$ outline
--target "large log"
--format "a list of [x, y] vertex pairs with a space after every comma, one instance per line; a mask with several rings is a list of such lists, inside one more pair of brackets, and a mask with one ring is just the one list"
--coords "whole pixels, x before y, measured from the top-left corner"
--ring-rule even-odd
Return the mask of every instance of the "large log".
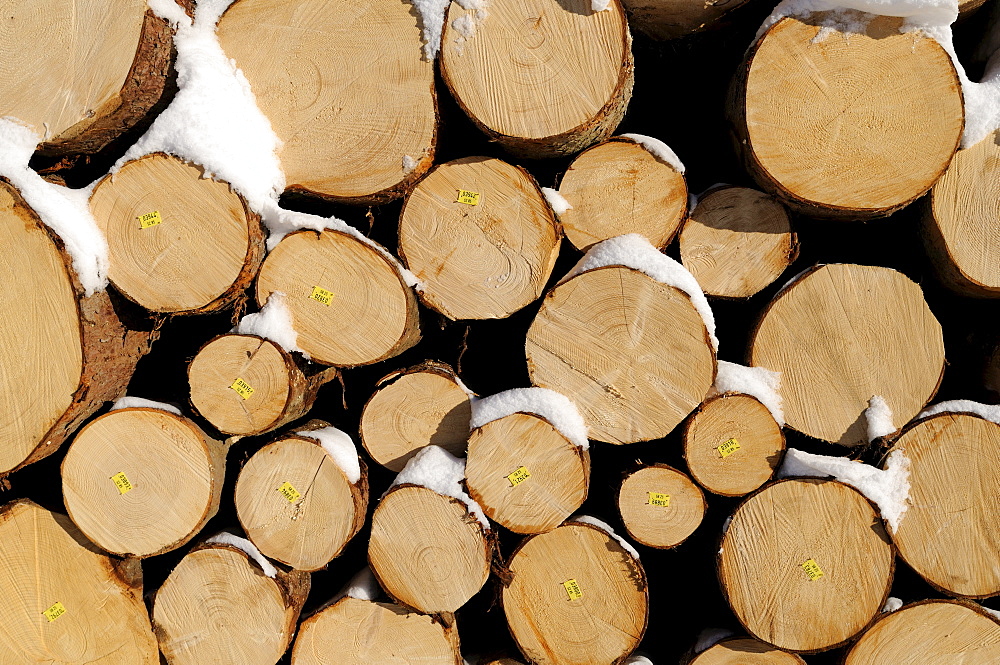
[[759, 640], [748, 638], [728, 638], [720, 641], [699, 654], [684, 665], [806, 665], [805, 661], [797, 655], [776, 648]]

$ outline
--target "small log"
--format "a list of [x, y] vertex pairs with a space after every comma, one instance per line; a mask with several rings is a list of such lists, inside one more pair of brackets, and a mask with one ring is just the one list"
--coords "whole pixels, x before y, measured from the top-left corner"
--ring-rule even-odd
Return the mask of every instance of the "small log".
[[719, 23], [728, 13], [745, 4], [748, 0], [735, 0], [727, 2], [712, 0], [708, 2], [701, 0], [622, 0], [631, 19], [630, 24], [639, 31], [656, 40], [666, 40], [675, 39], [707, 29]]
[[528, 534], [541, 533], [555, 528], [579, 508], [587, 497], [590, 473], [590, 453], [573, 443], [542, 416], [526, 413], [516, 413], [489, 422], [473, 431], [468, 438], [466, 482], [470, 496], [481, 506], [488, 517], [515, 533]]
[[619, 0], [611, 0], [608, 11], [593, 11], [590, 0], [519, 0], [490, 7], [487, 19], [481, 19], [477, 9], [451, 3], [442, 39], [441, 70], [444, 81], [461, 108], [482, 131], [514, 155], [537, 158], [571, 155], [611, 135], [623, 118], [631, 95], [634, 78], [630, 32]]
[[417, 663], [429, 665], [459, 665], [463, 663], [459, 650], [458, 631], [454, 622], [410, 611], [394, 604], [344, 597], [302, 622], [292, 653], [292, 665], [366, 665], [386, 663]]
[[847, 34], [822, 26], [816, 14], [813, 19], [783, 18], [769, 28], [751, 49], [733, 81], [728, 109], [745, 163], [761, 187], [807, 214], [852, 219], [884, 216], [907, 205], [926, 192], [944, 172], [958, 147], [964, 124], [963, 98], [953, 63], [941, 45], [928, 35], [899, 32], [903, 18], [874, 17], [864, 34]]
[[660, 249], [672, 241], [687, 212], [688, 192], [684, 175], [673, 166], [659, 159], [639, 142], [621, 135], [591, 147], [578, 155], [569, 166], [560, 183], [559, 192], [572, 207], [558, 215], [567, 238], [575, 247], [584, 251], [597, 242], [628, 233], [639, 233]]
[[415, 188], [405, 202], [399, 221], [399, 256], [422, 283], [420, 298], [426, 305], [454, 320], [505, 318], [541, 296], [558, 254], [560, 237], [560, 228], [536, 183], [527, 171], [498, 159], [482, 157], [468, 157], [436, 166]]
[[454, 455], [462, 455], [466, 449], [471, 415], [471, 396], [451, 367], [434, 361], [427, 362], [390, 374], [380, 380], [375, 392], [365, 405], [360, 421], [360, 436], [362, 444], [375, 461], [391, 471], [399, 472], [418, 450], [428, 445], [440, 446]]
[[90, 540], [109, 553], [143, 558], [158, 555], [178, 548], [193, 538], [218, 511], [225, 475], [227, 445], [211, 438], [188, 419], [162, 410], [150, 408], [126, 408], [112, 411], [95, 419], [82, 428], [71, 444], [61, 467], [64, 502], [70, 517]]
[[204, 665], [208, 663], [227, 663], [251, 665], [275, 665], [290, 645], [301, 609], [310, 589], [310, 573], [298, 571], [284, 572], [279, 570], [271, 578], [241, 549], [228, 544], [206, 543], [195, 548], [178, 563], [155, 595], [152, 612], [154, 630], [162, 653], [168, 665]]
[[710, 647], [689, 661], [686, 665], [806, 665], [805, 661], [797, 655], [776, 648], [759, 640], [748, 638], [729, 638], [721, 641]]
[[927, 600], [911, 604], [883, 616], [866, 631], [846, 655], [844, 665], [882, 665], [889, 662], [895, 665], [949, 665], [953, 663], [1000, 663], [1000, 620], [975, 604], [944, 600]]
[[280, 155], [288, 192], [313, 194], [347, 203], [380, 204], [404, 194], [432, 166], [437, 140], [437, 108], [433, 63], [421, 55], [421, 31], [410, 4], [391, 0], [376, 0], [359, 5], [345, 0], [237, 0], [218, 22], [219, 42], [249, 80], [259, 107], [284, 145]]
[[5, 600], [0, 606], [0, 621], [4, 627], [0, 639], [0, 664], [21, 665], [28, 663], [90, 663], [96, 665], [157, 665], [159, 660], [156, 642], [143, 601], [142, 572], [138, 560], [111, 558], [93, 547], [67, 516], [47, 511], [28, 499], [19, 499], [0, 508], [0, 596]]
[[91, 210], [109, 245], [109, 279], [122, 294], [152, 312], [194, 314], [218, 311], [232, 304], [248, 287], [258, 271], [264, 255], [264, 233], [259, 216], [251, 211], [244, 200], [225, 183], [204, 177], [203, 169], [161, 152], [126, 163], [117, 173], [105, 177], [96, 186], [90, 199]]
[[372, 246], [347, 233], [329, 230], [318, 232], [306, 230], [288, 235], [268, 254], [257, 277], [256, 294], [258, 306], [263, 307], [272, 292], [279, 291], [287, 295], [286, 302], [292, 316], [298, 337], [298, 346], [316, 362], [335, 366], [350, 367], [369, 364], [395, 356], [414, 345], [420, 338], [417, 300], [412, 290], [404, 281], [396, 264]]
[[996, 532], [996, 498], [1000, 493], [1000, 465], [996, 464], [994, 451], [1000, 444], [1000, 425], [971, 414], [943, 413], [916, 422], [906, 428], [894, 443], [894, 450], [901, 450], [909, 461], [909, 506], [892, 537], [901, 557], [930, 584], [948, 594], [973, 598], [984, 598], [1000, 594], [1000, 544]]
[[[353, 482], [324, 449], [319, 441], [300, 431], [267, 444], [251, 457], [241, 469], [235, 488], [235, 504], [238, 518], [247, 535], [264, 555], [299, 570], [314, 571], [323, 568], [338, 555], [364, 524], [368, 501], [368, 478], [366, 465], [359, 459], [361, 476]], [[311, 421], [303, 430], [320, 429], [329, 425], [321, 421]]]
[[528, 537], [520, 543], [509, 560], [508, 570], [511, 580], [502, 590], [502, 604], [511, 633], [521, 651], [529, 661], [538, 665], [603, 665], [620, 662], [639, 645], [648, 623], [648, 591], [645, 574], [640, 562], [605, 531], [589, 524], [569, 522], [551, 532]]
[[832, 649], [855, 636], [876, 616], [886, 601], [893, 577], [894, 557], [892, 546], [872, 505], [857, 490], [837, 482], [808, 479], [775, 482], [747, 499], [738, 507], [724, 536], [718, 558], [719, 582], [735, 615], [752, 636], [782, 649], [810, 652]]
[[60, 239], [46, 228], [15, 189], [0, 180], [0, 246], [18, 249], [7, 252], [1, 268], [6, 294], [0, 302], [0, 363], [5, 377], [0, 386], [0, 478], [51, 454], [88, 418], [107, 402], [123, 395], [137, 363], [159, 334], [150, 323], [129, 322], [128, 326], [146, 330], [130, 330], [118, 315], [119, 308], [105, 291], [87, 296]]
[[724, 186], [712, 190], [701, 198], [680, 232], [679, 244], [682, 263], [695, 276], [706, 295], [730, 298], [749, 298], [774, 282], [797, 257], [798, 243], [787, 212], [783, 205], [767, 194], [748, 188]]
[[638, 469], [626, 476], [621, 485], [617, 499], [617, 505], [627, 532], [633, 539], [646, 546], [663, 549], [675, 547], [685, 541], [701, 524], [707, 507], [703, 493], [687, 475], [665, 464], [656, 464]]
[[754, 397], [740, 393], [726, 393], [708, 399], [690, 416], [683, 431], [684, 456], [692, 477], [708, 491], [725, 496], [741, 496], [756, 490], [769, 480], [781, 462], [786, 445], [782, 430], [768, 409]]
[[337, 376], [338, 370], [308, 363], [286, 351], [277, 343], [254, 335], [226, 334], [214, 338], [203, 346], [187, 368], [191, 404], [195, 410], [221, 432], [228, 435], [255, 436], [272, 431], [306, 414], [315, 402], [320, 387]]
[[891, 409], [894, 423], [905, 423], [918, 414], [936, 392], [944, 372], [944, 346], [941, 326], [927, 305], [919, 286], [897, 271], [885, 267], [833, 264], [809, 268], [781, 291], [762, 314], [751, 339], [749, 355], [751, 365], [781, 372], [781, 388], [786, 425], [807, 435], [849, 447], [867, 443], [865, 411], [874, 395], [882, 396]]

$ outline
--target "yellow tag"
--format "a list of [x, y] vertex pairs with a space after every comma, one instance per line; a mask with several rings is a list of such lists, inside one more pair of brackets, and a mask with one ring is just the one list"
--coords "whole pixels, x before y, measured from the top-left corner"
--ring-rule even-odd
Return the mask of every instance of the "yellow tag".
[[120, 472], [110, 477], [120, 493], [122, 495], [132, 490], [133, 487], [124, 472]]
[[570, 601], [582, 598], [582, 592], [579, 585], [575, 579], [570, 579], [562, 583], [567, 593]]
[[669, 507], [670, 501], [670, 495], [656, 492], [647, 492], [648, 496], [647, 505], [662, 507]]
[[480, 193], [464, 190], [459, 190], [457, 202], [473, 206], [478, 204], [480, 197]]
[[286, 481], [277, 490], [291, 503], [292, 503], [299, 499], [301, 495], [290, 483]]
[[61, 602], [57, 602], [42, 613], [48, 620], [50, 622], [54, 621], [65, 613], [66, 609]]
[[732, 438], [719, 445], [717, 448], [722, 458], [725, 458], [732, 454], [740, 449], [740, 446], [736, 438]]
[[145, 229], [162, 223], [162, 218], [158, 210], [138, 216], [137, 218], [141, 229]]
[[318, 286], [314, 286], [312, 292], [309, 297], [310, 298], [328, 306], [331, 304], [334, 293]]
[[824, 574], [816, 562], [812, 559], [809, 559], [800, 565], [811, 581], [819, 580]]
[[513, 473], [506, 475], [512, 487], [516, 486], [528, 479], [531, 475], [529, 471], [523, 466], [519, 466]]
[[249, 399], [255, 391], [246, 381], [238, 377], [230, 387], [232, 389], [240, 395], [244, 400]]

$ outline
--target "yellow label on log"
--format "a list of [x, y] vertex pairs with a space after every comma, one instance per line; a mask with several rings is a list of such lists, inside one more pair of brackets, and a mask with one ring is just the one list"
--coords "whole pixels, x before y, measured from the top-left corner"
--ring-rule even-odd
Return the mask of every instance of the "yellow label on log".
[[152, 211], [152, 212], [141, 215], [137, 217], [141, 229], [145, 229], [162, 223], [162, 218], [159, 211]]
[[289, 502], [292, 503], [299, 499], [301, 495], [290, 483], [286, 481], [278, 489], [279, 493]]
[[811, 581], [819, 580], [824, 574], [814, 559], [809, 559], [800, 565]]
[[246, 381], [238, 377], [230, 387], [245, 400], [250, 398], [255, 391]]
[[722, 458], [725, 458], [732, 454], [740, 449], [740, 446], [736, 438], [731, 438], [719, 445], [717, 448]]
[[334, 296], [334, 293], [315, 285], [309, 297], [310, 298], [328, 306], [330, 305]]
[[66, 609], [61, 602], [57, 602], [49, 608], [43, 611], [42, 613], [51, 623], [61, 616], [66, 613]]
[[562, 583], [567, 593], [570, 601], [582, 598], [582, 592], [579, 585], [575, 579], [570, 579]]
[[531, 475], [525, 466], [520, 466], [513, 472], [506, 476], [513, 488], [528, 479]]
[[120, 472], [110, 477], [120, 493], [122, 495], [134, 489], [129, 480], [124, 472]]
[[670, 495], [656, 492], [647, 492], [648, 496], [647, 505], [662, 507], [669, 507], [670, 501]]
[[459, 190], [457, 202], [473, 206], [478, 204], [481, 195], [479, 193], [466, 190]]

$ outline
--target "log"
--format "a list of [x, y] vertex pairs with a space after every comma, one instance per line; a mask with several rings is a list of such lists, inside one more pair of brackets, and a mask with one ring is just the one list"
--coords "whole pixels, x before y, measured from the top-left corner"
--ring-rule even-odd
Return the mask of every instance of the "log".
[[157, 646], [143, 601], [142, 574], [138, 559], [120, 560], [106, 555], [94, 548], [66, 516], [46, 510], [29, 500], [21, 499], [0, 507], [0, 596], [6, 600], [0, 605], [0, 619], [4, 628], [0, 633], [0, 662], [4, 665], [50, 662], [104, 665], [155, 665], [159, 662]]
[[540, 665], [603, 665], [620, 662], [633, 651], [641, 640], [648, 623], [648, 590], [644, 571], [638, 559], [601, 528], [578, 522], [569, 522], [555, 530], [525, 538], [510, 557], [507, 572], [511, 578], [502, 591], [502, 603], [511, 634], [528, 661]]
[[433, 63], [421, 57], [421, 33], [410, 4], [391, 0], [379, 0], [361, 5], [343, 0], [239, 0], [226, 11], [218, 25], [218, 38], [226, 54], [233, 58], [250, 83], [258, 105], [284, 146], [280, 156], [287, 183], [286, 192], [315, 195], [348, 203], [380, 204], [404, 194], [432, 166], [437, 140], [437, 108]]
[[235, 503], [238, 520], [250, 539], [264, 555], [299, 570], [314, 571], [323, 568], [336, 557], [363, 526], [368, 503], [368, 478], [366, 465], [359, 459], [359, 478], [353, 479], [309, 432], [328, 427], [327, 422], [311, 421], [300, 430], [266, 445], [253, 455], [240, 470], [235, 489]]
[[458, 631], [454, 623], [407, 610], [394, 604], [344, 597], [302, 622], [292, 653], [292, 665], [366, 665], [378, 663], [417, 663], [431, 665], [459, 665], [463, 663], [459, 650]]
[[1000, 259], [1000, 244], [992, 231], [1000, 211], [1000, 183], [991, 175], [1000, 156], [1000, 130], [971, 147], [957, 152], [948, 168], [932, 189], [925, 211], [923, 229], [923, 239], [933, 266], [939, 277], [947, 286], [963, 295], [990, 298], [1000, 297], [1000, 277], [996, 273], [995, 267]]
[[781, 462], [786, 445], [782, 430], [768, 409], [754, 397], [740, 393], [725, 393], [708, 399], [690, 416], [683, 431], [684, 456], [692, 477], [708, 491], [724, 496], [741, 496], [756, 490], [769, 480]]
[[788, 213], [782, 204], [770, 196], [750, 188], [721, 186], [702, 196], [681, 230], [679, 240], [681, 262], [696, 278], [706, 295], [729, 298], [749, 298], [774, 282], [798, 256], [797, 236], [792, 230]]
[[338, 375], [338, 370], [306, 362], [284, 350], [279, 344], [255, 335], [225, 334], [213, 338], [203, 346], [188, 366], [191, 405], [197, 413], [226, 435], [255, 436], [270, 432], [305, 415], [315, 402], [319, 389]]
[[749, 364], [781, 372], [781, 388], [786, 425], [809, 436], [851, 447], [867, 442], [865, 411], [872, 396], [882, 396], [890, 408], [895, 423], [904, 423], [915, 417], [936, 392], [944, 372], [944, 346], [941, 327], [924, 300], [920, 287], [902, 274], [889, 268], [848, 264], [816, 266], [804, 272], [779, 293], [762, 314], [750, 341]]
[[631, 538], [646, 546], [662, 549], [673, 548], [685, 541], [702, 522], [707, 506], [703, 493], [687, 475], [665, 464], [656, 464], [640, 468], [625, 477], [620, 487], [617, 499], [617, 505], [626, 529]]
[[91, 210], [109, 245], [109, 279], [121, 294], [152, 312], [194, 314], [213, 312], [226, 308], [242, 295], [258, 271], [264, 255], [264, 233], [259, 216], [251, 211], [244, 200], [225, 183], [206, 178], [203, 169], [162, 153], [155, 153], [127, 163], [118, 172], [99, 181], [90, 198]]
[[178, 563], [155, 595], [152, 612], [154, 630], [162, 653], [168, 665], [204, 665], [208, 663], [251, 665], [275, 665], [291, 643], [302, 606], [310, 590], [310, 573], [299, 571], [272, 571], [273, 577], [266, 575], [245, 551], [232, 545], [221, 543], [205, 543], [195, 548]]
[[723, 538], [718, 558], [718, 570], [721, 587], [737, 619], [752, 636], [782, 649], [809, 652], [831, 649], [853, 638], [877, 615], [887, 599], [894, 571], [894, 556], [891, 544], [872, 505], [857, 490], [837, 482], [808, 479], [793, 479], [772, 483], [739, 505]]
[[722, 1], [718, 0], [705, 1], [679, 0], [622, 0], [627, 10], [631, 25], [644, 34], [656, 40], [668, 40], [680, 38], [716, 26], [728, 13], [745, 4], [747, 0]]
[[594, 243], [628, 233], [640, 233], [659, 249], [669, 244], [680, 227], [687, 212], [688, 192], [683, 173], [673, 165], [662, 160], [636, 140], [620, 135], [583, 151], [570, 164], [560, 182], [559, 193], [573, 207], [558, 214], [567, 238], [577, 248], [585, 251]]
[[540, 533], [554, 529], [579, 508], [587, 497], [590, 473], [590, 453], [572, 442], [544, 417], [529, 413], [514, 413], [474, 429], [468, 439], [466, 482], [470, 496], [481, 506], [488, 517], [515, 533], [528, 534]]
[[822, 27], [819, 15], [810, 20], [786, 17], [771, 26], [748, 52], [734, 79], [728, 108], [745, 164], [762, 188], [784, 200], [790, 206], [811, 215], [852, 219], [886, 216], [924, 194], [946, 169], [959, 144], [964, 124], [963, 100], [955, 68], [941, 45], [929, 36], [898, 32], [903, 19], [875, 17], [864, 34], [848, 34]]
[[729, 638], [721, 641], [710, 647], [688, 662], [687, 665], [806, 665], [805, 661], [797, 655], [776, 648], [759, 640], [748, 638]]
[[498, 159], [482, 157], [467, 157], [436, 166], [415, 188], [407, 198], [400, 214], [398, 232], [400, 257], [421, 282], [420, 296], [423, 303], [452, 320], [505, 318], [541, 296], [558, 254], [560, 238], [560, 228], [536, 183], [527, 171]]
[[995, 563], [1000, 557], [1000, 544], [994, 527], [996, 511], [995, 498], [1000, 492], [1000, 466], [995, 461], [994, 451], [1000, 443], [1000, 426], [975, 415], [959, 413], [943, 413], [916, 422], [907, 427], [895, 441], [893, 449], [902, 451], [909, 461], [909, 505], [892, 537], [902, 559], [932, 585], [948, 594], [973, 598], [986, 598], [1000, 593], [1000, 571]]
[[419, 339], [419, 321], [416, 297], [401, 276], [397, 265], [374, 247], [347, 233], [329, 230], [318, 232], [305, 230], [288, 235], [269, 253], [262, 266], [256, 282], [257, 305], [263, 307], [271, 293], [277, 291], [284, 293], [298, 336], [298, 346], [317, 363], [346, 367], [369, 364], [395, 356], [414, 345]]
[[452, 3], [447, 14], [440, 59], [442, 76], [456, 102], [482, 132], [516, 156], [537, 158], [570, 155], [610, 136], [622, 120], [631, 96], [634, 77], [630, 34], [620, 3], [612, 0], [607, 11], [592, 11], [590, 0], [520, 0], [491, 7], [485, 20], [478, 17], [479, 10]]
[[366, 450], [375, 461], [391, 471], [399, 472], [418, 450], [428, 445], [437, 445], [457, 456], [464, 453], [469, 432], [472, 393], [465, 387], [450, 366], [433, 361], [427, 361], [415, 366], [389, 374], [381, 379], [375, 392], [365, 405], [360, 422], [360, 439]]
[[948, 665], [952, 663], [991, 663], [1000, 661], [1000, 621], [975, 604], [944, 600], [928, 600], [911, 604], [881, 617], [872, 627], [868, 629], [846, 655], [844, 665], [875, 665], [885, 663], [897, 665]]
[[61, 240], [44, 225], [15, 189], [0, 180], [0, 246], [18, 249], [7, 253], [0, 269], [6, 293], [0, 303], [0, 362], [5, 380], [0, 381], [0, 478], [49, 455], [106, 402], [122, 396], [137, 363], [158, 335], [151, 322], [129, 319], [127, 327], [109, 293], [101, 291], [87, 297]]
[[146, 558], [177, 549], [192, 539], [218, 511], [225, 477], [227, 445], [211, 438], [187, 418], [154, 408], [125, 408], [112, 411], [93, 420], [80, 430], [70, 446], [61, 466], [63, 497], [69, 516], [85, 535], [101, 548], [114, 554]]

